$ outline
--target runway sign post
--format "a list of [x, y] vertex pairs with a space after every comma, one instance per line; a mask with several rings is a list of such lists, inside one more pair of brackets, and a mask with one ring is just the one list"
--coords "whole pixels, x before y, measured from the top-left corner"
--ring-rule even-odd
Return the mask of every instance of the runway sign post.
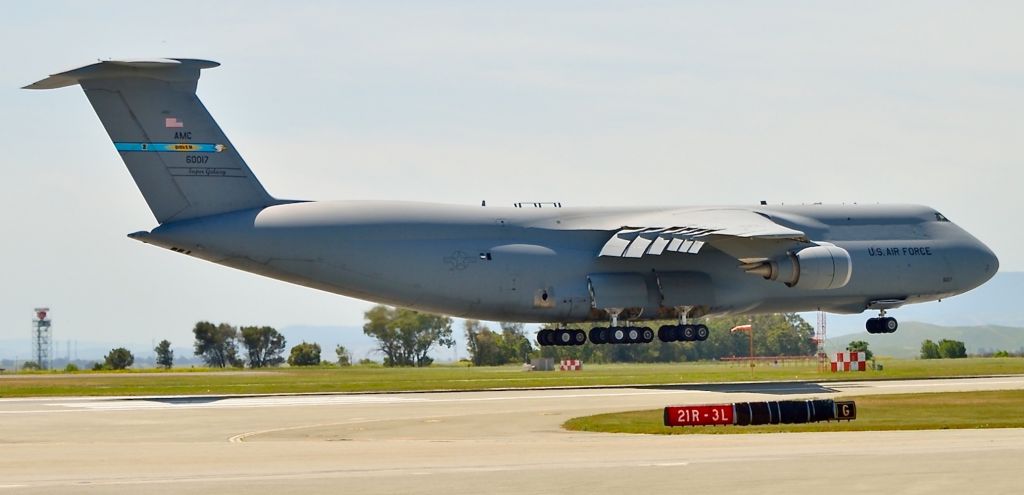
[[857, 413], [856, 405], [854, 401], [843, 401], [839, 402], [835, 402], [836, 418], [838, 420], [847, 420], [847, 421], [856, 419]]
[[856, 420], [856, 404], [852, 401], [836, 401], [829, 399], [813, 399], [811, 400], [798, 400], [755, 402], [745, 402], [730, 404], [670, 406], [664, 408], [664, 425], [672, 427], [679, 426], [724, 426], [733, 425], [738, 426], [780, 424], [797, 424], [838, 420]]
[[671, 426], [725, 425], [730, 425], [734, 424], [734, 404], [721, 404], [717, 405], [671, 406], [665, 408], [665, 426]]

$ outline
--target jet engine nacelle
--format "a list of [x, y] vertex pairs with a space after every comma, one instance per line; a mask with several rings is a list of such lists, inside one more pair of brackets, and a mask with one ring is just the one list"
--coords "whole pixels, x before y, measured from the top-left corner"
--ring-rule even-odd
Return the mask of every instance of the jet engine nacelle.
[[748, 263], [741, 266], [749, 273], [759, 275], [766, 279], [785, 283], [789, 287], [810, 290], [822, 290], [840, 288], [846, 286], [852, 274], [852, 259], [845, 249], [831, 245], [819, 245], [788, 253], [784, 257], [753, 263]]

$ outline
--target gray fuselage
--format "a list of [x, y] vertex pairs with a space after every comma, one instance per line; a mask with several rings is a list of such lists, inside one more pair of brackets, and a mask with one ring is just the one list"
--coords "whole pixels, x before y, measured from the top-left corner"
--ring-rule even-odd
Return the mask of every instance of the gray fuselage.
[[[845, 287], [827, 290], [804, 290], [743, 272], [736, 258], [709, 245], [697, 255], [674, 253], [639, 258], [599, 257], [602, 246], [609, 238], [608, 226], [630, 226], [629, 220], [687, 208], [527, 208], [477, 207], [401, 202], [333, 201], [329, 202], [296, 202], [170, 223], [132, 237], [227, 266], [355, 298], [463, 317], [493, 320], [562, 323], [605, 320], [609, 314], [597, 303], [588, 277], [594, 274], [633, 274], [643, 278], [647, 290], [638, 294], [625, 318], [640, 320], [677, 316], [681, 307], [692, 316], [820, 310], [838, 313], [858, 313], [870, 308], [889, 309], [904, 304], [937, 300], [968, 291], [990, 279], [998, 269], [998, 260], [985, 245], [929, 207], [909, 205], [881, 205], [728, 207], [756, 212], [780, 225], [805, 232], [810, 239], [833, 244], [849, 251], [853, 272]], [[667, 308], [658, 277], [664, 274], [685, 274], [684, 292]]]

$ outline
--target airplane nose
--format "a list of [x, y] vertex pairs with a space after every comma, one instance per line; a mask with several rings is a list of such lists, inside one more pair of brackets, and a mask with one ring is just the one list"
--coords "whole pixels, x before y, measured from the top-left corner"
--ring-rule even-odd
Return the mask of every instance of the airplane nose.
[[979, 286], [991, 279], [997, 273], [999, 266], [999, 261], [997, 257], [991, 249], [980, 241], [974, 240], [966, 248], [961, 251], [962, 259], [958, 261], [962, 265], [961, 279], [969, 283], [971, 288]]
[[979, 249], [980, 253], [979, 256], [984, 266], [983, 271], [986, 277], [983, 282], [993, 277], [999, 268], [999, 261], [996, 255], [990, 248], [979, 241]]

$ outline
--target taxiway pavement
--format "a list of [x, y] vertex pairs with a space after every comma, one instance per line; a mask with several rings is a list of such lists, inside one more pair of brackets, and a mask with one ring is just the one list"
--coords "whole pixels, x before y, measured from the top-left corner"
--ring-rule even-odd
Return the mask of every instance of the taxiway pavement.
[[559, 426], [570, 417], [605, 412], [655, 408], [677, 404], [917, 392], [1024, 389], [1024, 376], [868, 382], [719, 384], [597, 389], [524, 390], [480, 392], [160, 398], [49, 398], [0, 400], [0, 492], [171, 493], [188, 492], [379, 493], [779, 493], [824, 492], [863, 493], [1019, 493], [1024, 483], [1024, 433], [1023, 429], [660, 436], [567, 432]]

